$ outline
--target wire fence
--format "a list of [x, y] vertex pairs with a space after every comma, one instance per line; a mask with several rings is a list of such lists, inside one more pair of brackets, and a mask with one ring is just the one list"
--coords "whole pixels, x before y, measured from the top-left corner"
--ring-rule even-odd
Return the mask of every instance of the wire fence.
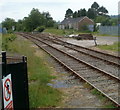
[[99, 29], [99, 33], [105, 35], [103, 34], [107, 35], [111, 35], [116, 36], [120, 35], [120, 30], [119, 32], [120, 26], [100, 26]]

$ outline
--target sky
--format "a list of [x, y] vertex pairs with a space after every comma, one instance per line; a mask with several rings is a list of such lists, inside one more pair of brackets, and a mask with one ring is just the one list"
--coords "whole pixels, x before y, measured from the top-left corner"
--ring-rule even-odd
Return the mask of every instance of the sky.
[[[19, 19], [23, 19], [23, 18], [28, 16], [28, 15], [32, 9], [32, 8], [36, 8], [39, 9], [40, 12], [46, 12], [48, 11], [50, 13], [54, 20], [58, 21], [62, 21], [63, 20], [67, 9], [70, 8], [74, 11], [76, 11], [82, 8], [85, 8], [87, 11], [95, 1], [96, 2], [101, 6], [105, 6], [109, 13], [109, 15], [117, 15], [118, 13], [118, 4], [119, 0], [0, 0], [0, 22], [4, 20], [4, 19], [8, 17], [11, 18], [15, 19], [17, 21]], [[120, 3], [119, 4], [120, 6]]]

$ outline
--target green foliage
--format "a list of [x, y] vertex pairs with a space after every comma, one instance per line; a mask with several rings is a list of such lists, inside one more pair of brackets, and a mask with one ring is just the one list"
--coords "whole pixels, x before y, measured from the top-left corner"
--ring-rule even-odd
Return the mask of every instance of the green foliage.
[[45, 32], [57, 35], [64, 35], [65, 34], [65, 30], [56, 29], [52, 28], [49, 28], [45, 29], [44, 33]]
[[91, 19], [95, 20], [96, 21], [100, 21], [97, 23], [102, 23], [102, 25], [116, 25], [116, 20], [109, 20], [109, 16], [107, 15], [108, 13], [108, 11], [105, 7], [101, 6], [101, 8], [97, 2], [95, 2], [90, 6], [92, 7], [88, 9], [88, 10], [87, 12], [85, 8], [84, 8], [74, 12], [70, 9], [67, 10], [65, 16], [65, 18], [73, 17], [74, 18], [86, 16], [90, 18]]
[[105, 50], [109, 50], [113, 51], [120, 52], [120, 42], [116, 42], [112, 45], [99, 45], [98, 48]]
[[105, 97], [102, 93], [95, 89], [92, 89], [91, 92], [92, 94], [97, 96], [100, 100], [102, 100], [103, 103], [104, 101], [104, 107], [102, 108], [116, 108], [114, 104]]
[[[19, 54], [27, 56], [28, 66], [28, 71], [29, 87], [29, 94], [30, 108], [48, 107], [58, 106], [60, 99], [61, 93], [57, 90], [53, 88], [48, 86], [47, 84], [50, 83], [51, 80], [55, 78], [55, 76], [52, 76], [52, 71], [46, 63], [42, 55], [41, 56], [41, 57], [36, 56], [35, 51], [36, 53], [36, 49], [30, 45], [32, 45], [32, 43], [31, 42], [24, 40], [20, 38], [17, 38], [16, 40], [11, 43], [9, 43], [9, 51], [13, 53], [19, 53]], [[45, 59], [47, 56], [48, 55], [45, 55]]]
[[100, 15], [96, 17], [95, 22], [97, 23], [101, 23], [102, 26], [116, 26], [118, 23], [118, 19], [116, 18], [111, 18], [107, 16], [102, 16]]
[[119, 25], [118, 24], [118, 18], [113, 18], [109, 20], [110, 24], [113, 26]]
[[25, 28], [24, 31], [29, 31], [29, 32], [34, 30], [35, 29], [40, 26], [44, 26], [43, 25], [46, 27], [53, 27], [54, 23], [55, 23], [49, 13], [50, 12], [46, 12], [40, 13], [38, 9], [34, 9], [34, 7], [27, 18], [26, 16], [23, 20], [23, 24]]
[[96, 15], [96, 11], [94, 9], [90, 8], [89, 7], [87, 14], [88, 17], [92, 19], [95, 19]]
[[17, 24], [16, 25], [16, 31], [24, 31], [23, 20], [18, 20]]
[[74, 34], [86, 33], [87, 32], [87, 33], [91, 31], [84, 31], [81, 32], [76, 30], [70, 29], [63, 29], [65, 30], [52, 28], [48, 28], [44, 30], [46, 31], [43, 32], [45, 32], [57, 35], [63, 36], [67, 35]]
[[96, 10], [99, 8], [99, 4], [96, 2], [95, 2], [91, 5], [91, 9], [92, 8]]
[[38, 27], [33, 31], [42, 32], [45, 30], [45, 26], [40, 26]]
[[39, 26], [43, 24], [44, 17], [42, 15], [39, 11], [40, 10], [36, 9], [33, 8], [30, 13], [28, 17], [25, 17], [23, 23], [25, 27], [25, 30], [28, 31], [32, 31], [38, 27]]
[[66, 11], [65, 18], [69, 18], [73, 16], [73, 12], [70, 8]]
[[8, 31], [9, 32], [11, 33], [12, 31], [12, 26], [16, 26], [16, 24], [15, 20], [10, 18], [6, 18], [2, 23], [2, 26], [6, 28]]
[[78, 14], [76, 10], [73, 14], [73, 18], [77, 18], [78, 16]]
[[2, 37], [2, 50], [5, 51], [9, 50], [9, 43], [14, 41], [16, 39], [16, 35], [14, 34], [3, 34]]
[[82, 17], [87, 15], [86, 9], [85, 8], [83, 9], [78, 10], [78, 17]]
[[101, 7], [97, 10], [100, 16], [101, 15], [106, 15], [108, 12], [108, 10], [104, 7], [103, 6]]

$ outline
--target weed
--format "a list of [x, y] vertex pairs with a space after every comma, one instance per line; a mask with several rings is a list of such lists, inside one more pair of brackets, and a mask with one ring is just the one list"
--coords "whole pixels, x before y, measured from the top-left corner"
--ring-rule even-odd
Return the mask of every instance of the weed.
[[96, 46], [99, 48], [105, 50], [109, 50], [117, 52], [117, 51], [120, 52], [120, 42], [116, 42], [112, 45], [102, 45]]
[[54, 78], [55, 78], [55, 76], [51, 76], [52, 72], [48, 65], [46, 63], [43, 57], [44, 56], [36, 56], [35, 53], [36, 52], [35, 48], [31, 46], [33, 44], [27, 40], [24, 40], [18, 37], [18, 38], [11, 43], [11, 41], [8, 46], [9, 46], [8, 52], [9, 51], [13, 53], [19, 53], [19, 54], [27, 56], [28, 62], [28, 72], [29, 88], [29, 94], [30, 108], [47, 107], [50, 107], [59, 105], [59, 102], [61, 98], [61, 94], [58, 90], [48, 86], [47, 84]]

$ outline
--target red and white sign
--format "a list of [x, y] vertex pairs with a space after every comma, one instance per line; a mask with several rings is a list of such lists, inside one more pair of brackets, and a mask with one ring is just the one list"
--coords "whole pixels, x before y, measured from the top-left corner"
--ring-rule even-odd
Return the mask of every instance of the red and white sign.
[[7, 109], [13, 109], [13, 103], [12, 90], [12, 85], [11, 74], [7, 75], [7, 76], [3, 78], [3, 92], [4, 104], [4, 108]]

